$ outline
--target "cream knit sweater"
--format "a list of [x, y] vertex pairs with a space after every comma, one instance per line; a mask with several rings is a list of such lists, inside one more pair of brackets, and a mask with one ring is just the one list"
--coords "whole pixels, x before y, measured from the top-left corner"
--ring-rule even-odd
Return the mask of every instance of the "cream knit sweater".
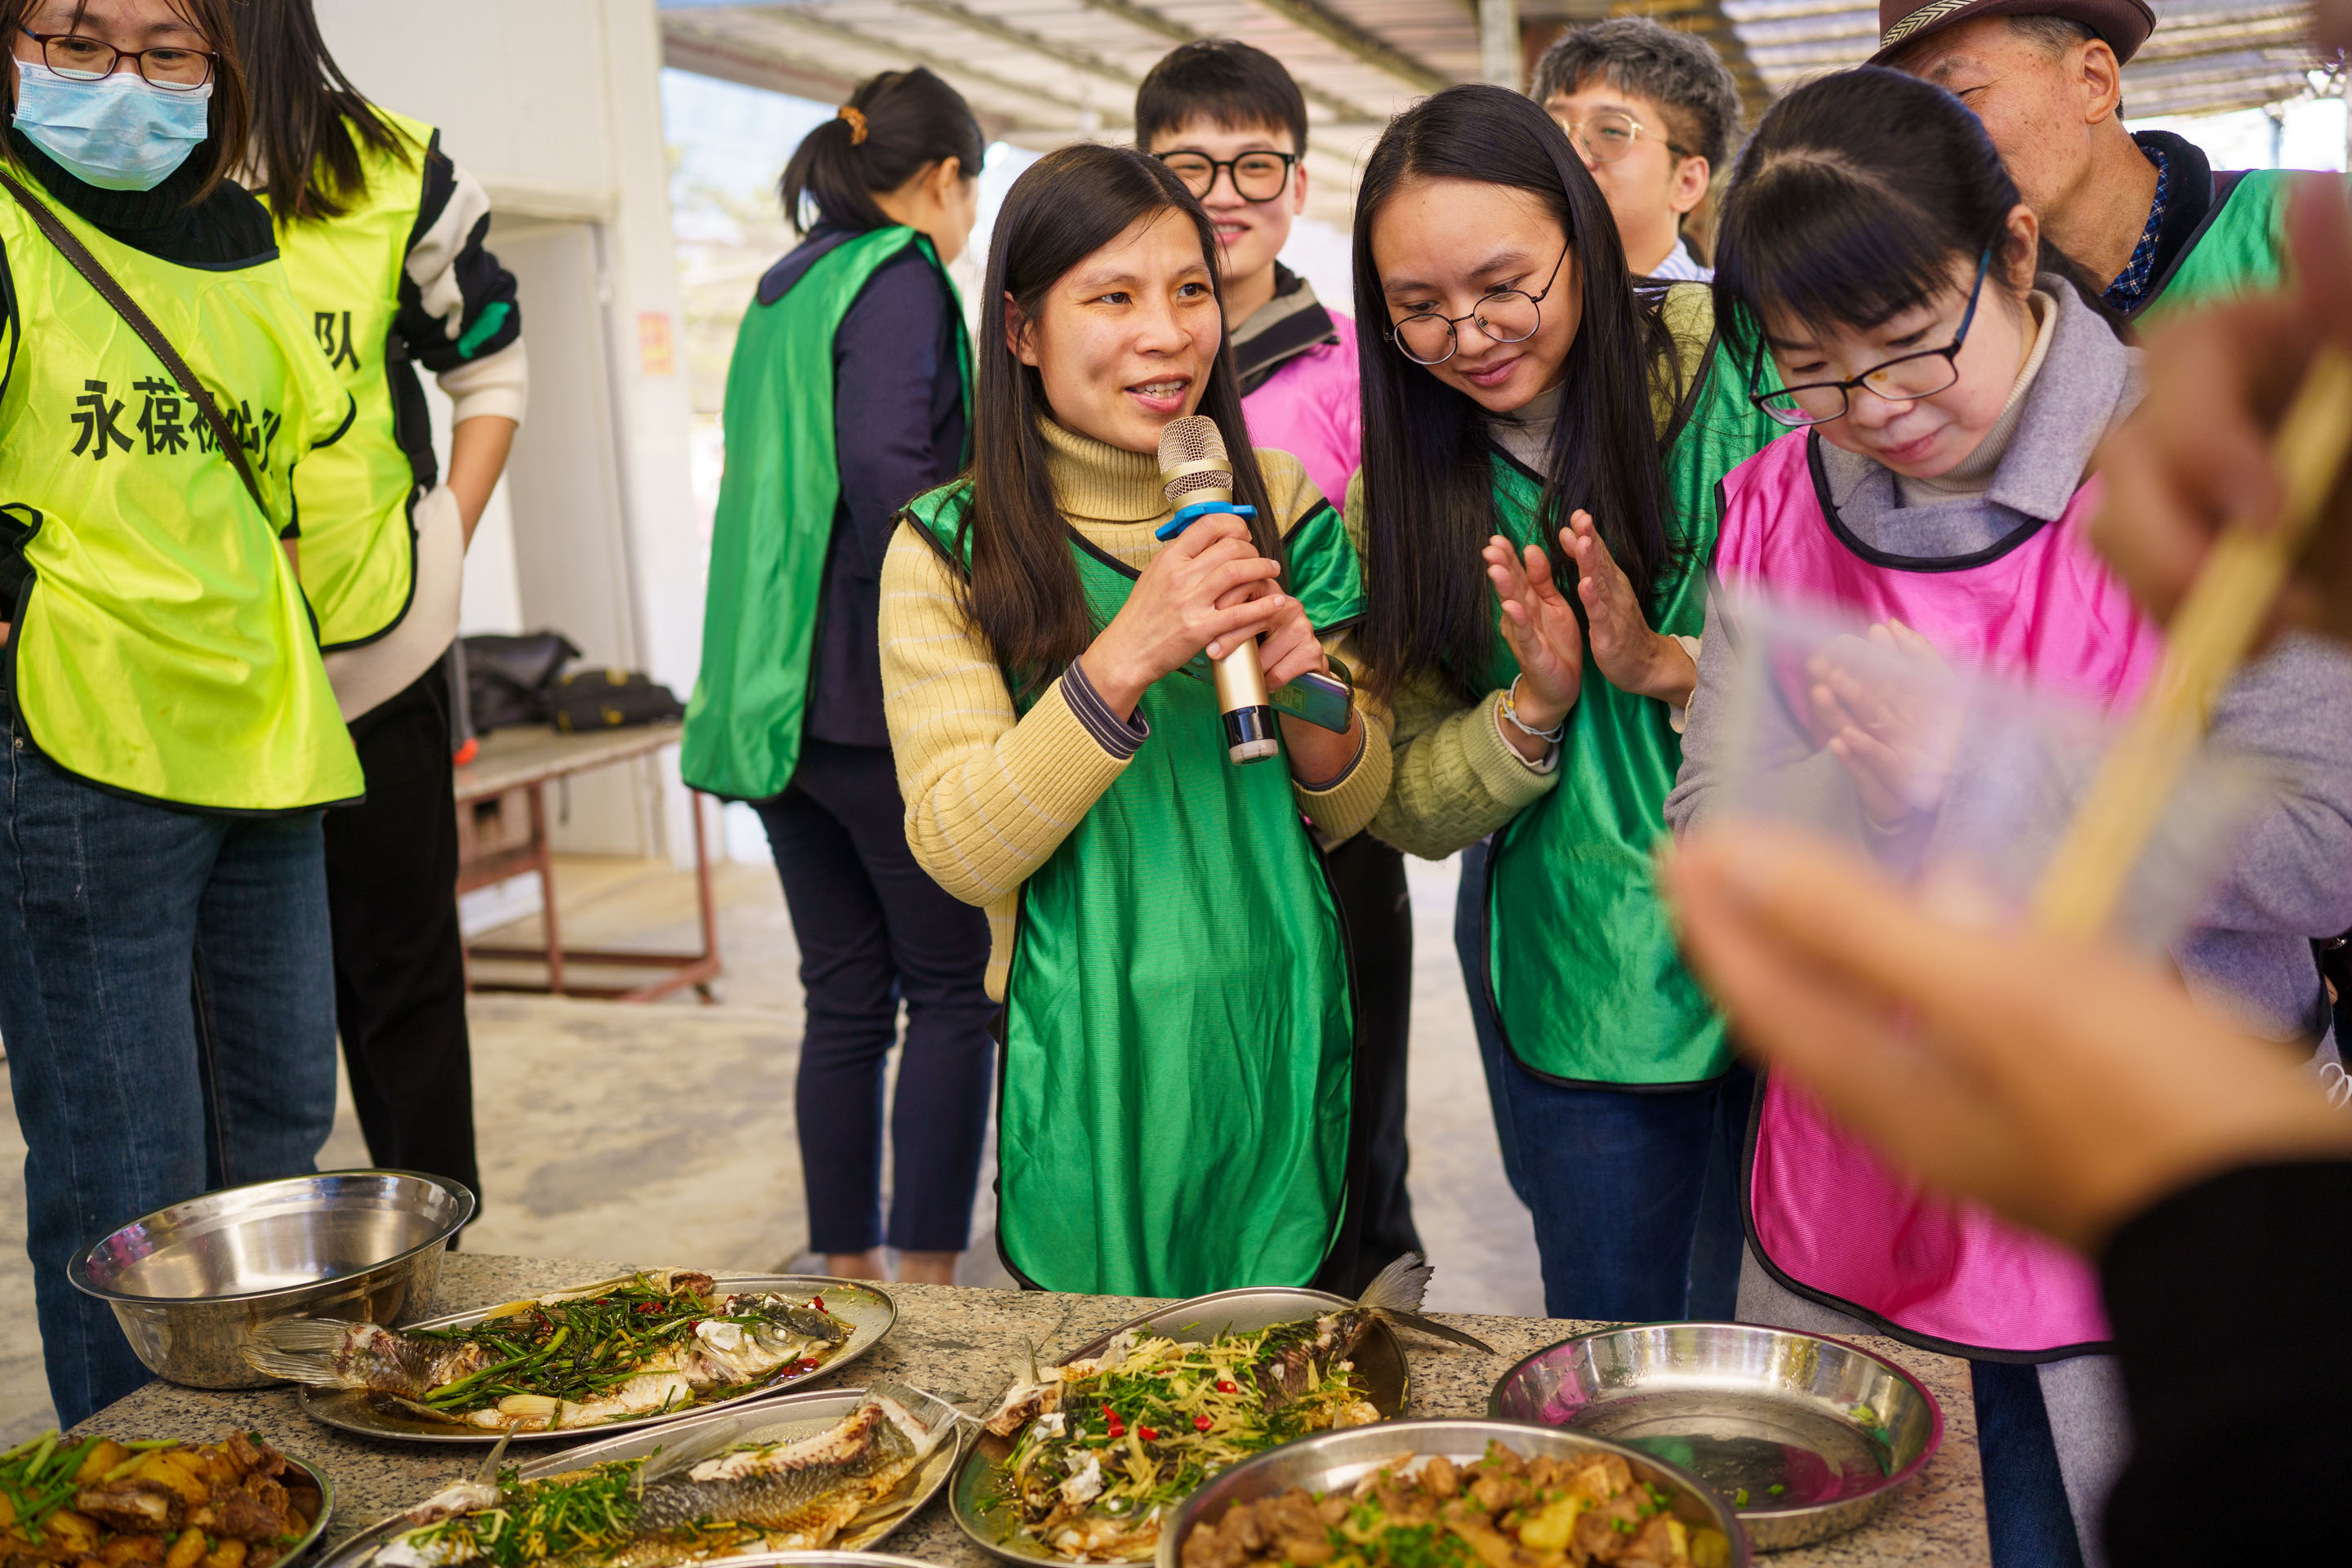
[[[933, 545], [902, 523], [886, 556], [880, 585], [881, 676], [909, 846], [918, 862], [953, 896], [987, 909], [992, 940], [985, 987], [999, 1001], [1005, 994], [1020, 889], [1129, 764], [1097, 741], [1070, 708], [1058, 678], [1025, 714], [1019, 715], [997, 660], [964, 610], [962, 578]], [[1139, 571], [1161, 548], [1152, 531], [1171, 516], [1155, 456], [1124, 452], [1048, 423], [1043, 426], [1056, 496], [1066, 520], [1087, 541]], [[1294, 786], [1299, 808], [1327, 847], [1360, 832], [1390, 788], [1390, 755], [1385, 718], [1359, 692], [1367, 719], [1364, 748], [1351, 769], [1319, 792]], [[1261, 450], [1260, 468], [1278, 524], [1286, 534], [1322, 500], [1296, 458], [1286, 453]], [[1353, 667], [1344, 633], [1326, 646]]]

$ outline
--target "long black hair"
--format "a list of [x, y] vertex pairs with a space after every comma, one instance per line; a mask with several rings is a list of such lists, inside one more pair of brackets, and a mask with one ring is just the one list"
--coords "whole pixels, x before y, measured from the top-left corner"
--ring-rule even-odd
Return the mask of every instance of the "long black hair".
[[[1789, 94], [1769, 110], [1738, 162], [1718, 229], [1715, 294], [1716, 320], [1743, 365], [1756, 358], [1762, 314], [1784, 315], [1810, 327], [1870, 329], [1952, 289], [1956, 267], [1971, 267], [1989, 247], [1994, 251], [1993, 278], [2010, 293], [2021, 256], [2013, 252], [2007, 224], [2021, 195], [1975, 113], [1942, 88], [1893, 69], [1866, 67], [1825, 76]], [[2118, 321], [2082, 268], [2044, 239], [2033, 269], [2060, 276], [2113, 326]]]
[[424, 151], [395, 132], [350, 81], [327, 48], [310, 0], [239, 0], [229, 6], [250, 86], [253, 110], [249, 161], [269, 195], [272, 211], [282, 219], [307, 220], [339, 217], [367, 191], [363, 147], [412, 163]]
[[[970, 564], [966, 605], [998, 660], [1026, 688], [1045, 683], [1084, 651], [1097, 634], [1053, 488], [1041, 422], [1052, 416], [1038, 370], [1022, 363], [1007, 345], [1012, 308], [1034, 321], [1055, 281], [1140, 219], [1157, 216], [1186, 225], [1196, 237], [1213, 287], [1217, 250], [1211, 221], [1181, 180], [1156, 160], [1127, 148], [1080, 142], [1051, 153], [1020, 175], [997, 216], [982, 296], [973, 458], [965, 476], [971, 500], [960, 525], [959, 546]], [[1197, 412], [1213, 419], [1224, 436], [1233, 467], [1235, 500], [1256, 508], [1251, 531], [1260, 554], [1280, 561], [1281, 539], [1246, 429], [1230, 349], [1222, 345], [1207, 376]]]
[[956, 157], [963, 178], [976, 178], [983, 168], [984, 142], [976, 119], [962, 95], [924, 67], [882, 73], [859, 85], [841, 112], [806, 135], [793, 153], [778, 184], [785, 216], [801, 234], [811, 226], [806, 209], [813, 206], [818, 219], [861, 232], [887, 226], [893, 222], [873, 200], [872, 193], [896, 190], [931, 164]]
[[[1360, 189], [1352, 241], [1358, 310], [1386, 311], [1371, 237], [1381, 207], [1412, 179], [1453, 179], [1520, 189], [1538, 195], [1559, 222], [1576, 260], [1582, 318], [1565, 363], [1564, 396], [1549, 455], [1538, 521], [1555, 569], [1572, 584], [1577, 573], [1555, 537], [1570, 510], [1585, 509], [1644, 605], [1685, 546], [1667, 528], [1668, 505], [1652, 399], [1654, 375], [1673, 377], [1672, 400], [1680, 400], [1679, 368], [1656, 297], [1636, 297], [1611, 209], [1563, 132], [1531, 100], [1499, 87], [1470, 84], [1444, 89], [1395, 118], [1370, 155]], [[1481, 552], [1496, 527], [1486, 413], [1471, 399], [1405, 356], [1382, 330], [1359, 333], [1369, 595], [1362, 634], [1377, 688], [1385, 696], [1408, 679], [1435, 675], [1465, 697], [1482, 691], [1496, 634], [1496, 613]]]

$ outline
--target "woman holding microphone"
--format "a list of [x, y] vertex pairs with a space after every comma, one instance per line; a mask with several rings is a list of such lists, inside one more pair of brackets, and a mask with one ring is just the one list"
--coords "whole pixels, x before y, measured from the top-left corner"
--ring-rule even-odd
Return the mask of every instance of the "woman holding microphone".
[[320, 808], [361, 795], [362, 776], [335, 703], [295, 568], [294, 464], [343, 434], [353, 412], [289, 289], [265, 209], [227, 178], [246, 158], [249, 98], [226, 0], [0, 0], [10, 59], [0, 91], [12, 123], [0, 172], [0, 245], [10, 280], [11, 372], [0, 392], [0, 1021], [27, 1160], [28, 1243], [50, 1392], [61, 1425], [73, 1425], [147, 1379], [104, 1303], [77, 1295], [65, 1275], [72, 1253], [114, 1226], [213, 1187], [309, 1172], [334, 1112], [334, 1019]]
[[[807, 237], [762, 278], [736, 342], [723, 412], [728, 459], [715, 521], [701, 672], [686, 719], [681, 770], [695, 788], [754, 804], [769, 834], [800, 950], [808, 1017], [796, 1084], [796, 1116], [813, 1247], [838, 1277], [884, 1278], [884, 1243], [898, 1251], [900, 1279], [948, 1284], [969, 1237], [992, 1066], [984, 921], [923, 874], [905, 841], [877, 658], [877, 584], [898, 510], [961, 469], [968, 447], [971, 361], [961, 304], [945, 269], [962, 250], [975, 218], [983, 141], [969, 106], [948, 84], [920, 68], [874, 77], [795, 150], [780, 184], [786, 215]], [[880, 1199], [885, 1067], [903, 999], [909, 1017], [892, 1126], [894, 1183], [887, 1226]]]
[[[993, 942], [988, 991], [1006, 1002], [999, 1135], [1001, 1250], [1021, 1278], [1048, 1289], [1181, 1296], [1240, 1285], [1307, 1282], [1332, 1250], [1346, 1176], [1353, 1007], [1342, 933], [1317, 847], [1359, 832], [1388, 786], [1386, 733], [1351, 709], [1344, 734], [1282, 719], [1283, 763], [1232, 763], [1213, 682], [1187, 668], [1255, 641], [1269, 688], [1335, 667], [1326, 648], [1360, 612], [1360, 571], [1340, 523], [1292, 457], [1250, 447], [1224, 331], [1211, 222], [1179, 177], [1139, 152], [1083, 143], [1048, 154], [1016, 182], [999, 216], [983, 298], [977, 439], [968, 472], [914, 502], [885, 563], [880, 634], [888, 718], [915, 856], [952, 894], [988, 910]], [[1235, 514], [1205, 515], [1163, 542], [1172, 515], [1158, 453], [1165, 426], [1196, 413], [1211, 418], [1227, 444]]]

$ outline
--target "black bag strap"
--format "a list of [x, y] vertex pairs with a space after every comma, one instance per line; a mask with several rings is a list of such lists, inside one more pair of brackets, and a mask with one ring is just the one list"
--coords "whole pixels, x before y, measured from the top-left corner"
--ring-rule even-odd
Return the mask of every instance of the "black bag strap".
[[84, 279], [116, 310], [157, 357], [187, 398], [195, 405], [220, 448], [226, 454], [265, 518], [270, 511], [257, 476], [241, 445], [228, 426], [214, 398], [152, 319], [67, 226], [13, 174], [0, 167], [0, 184], [24, 207], [45, 236]]

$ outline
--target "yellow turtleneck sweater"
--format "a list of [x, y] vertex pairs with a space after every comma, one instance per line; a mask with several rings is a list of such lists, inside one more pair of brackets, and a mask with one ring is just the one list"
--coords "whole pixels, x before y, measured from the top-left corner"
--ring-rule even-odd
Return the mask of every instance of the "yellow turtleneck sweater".
[[[902, 525], [886, 555], [880, 586], [881, 674], [909, 847], [919, 864], [953, 896], [988, 910], [992, 942], [985, 987], [999, 1001], [1004, 997], [1020, 889], [1124, 770], [1129, 760], [1107, 750], [1072, 710], [1058, 678], [1025, 715], [1019, 715], [996, 658], [964, 611], [962, 579], [933, 546]], [[1155, 456], [1121, 451], [1047, 422], [1043, 426], [1056, 499], [1066, 520], [1087, 541], [1131, 568], [1142, 570], [1161, 546], [1152, 534], [1171, 515]], [[1300, 810], [1327, 847], [1362, 831], [1389, 789], [1391, 773], [1386, 722], [1359, 692], [1366, 742], [1354, 765], [1320, 791], [1294, 785]], [[1322, 500], [1295, 457], [1261, 449], [1260, 468], [1278, 525], [1285, 535]], [[1344, 633], [1325, 646], [1354, 668]]]

